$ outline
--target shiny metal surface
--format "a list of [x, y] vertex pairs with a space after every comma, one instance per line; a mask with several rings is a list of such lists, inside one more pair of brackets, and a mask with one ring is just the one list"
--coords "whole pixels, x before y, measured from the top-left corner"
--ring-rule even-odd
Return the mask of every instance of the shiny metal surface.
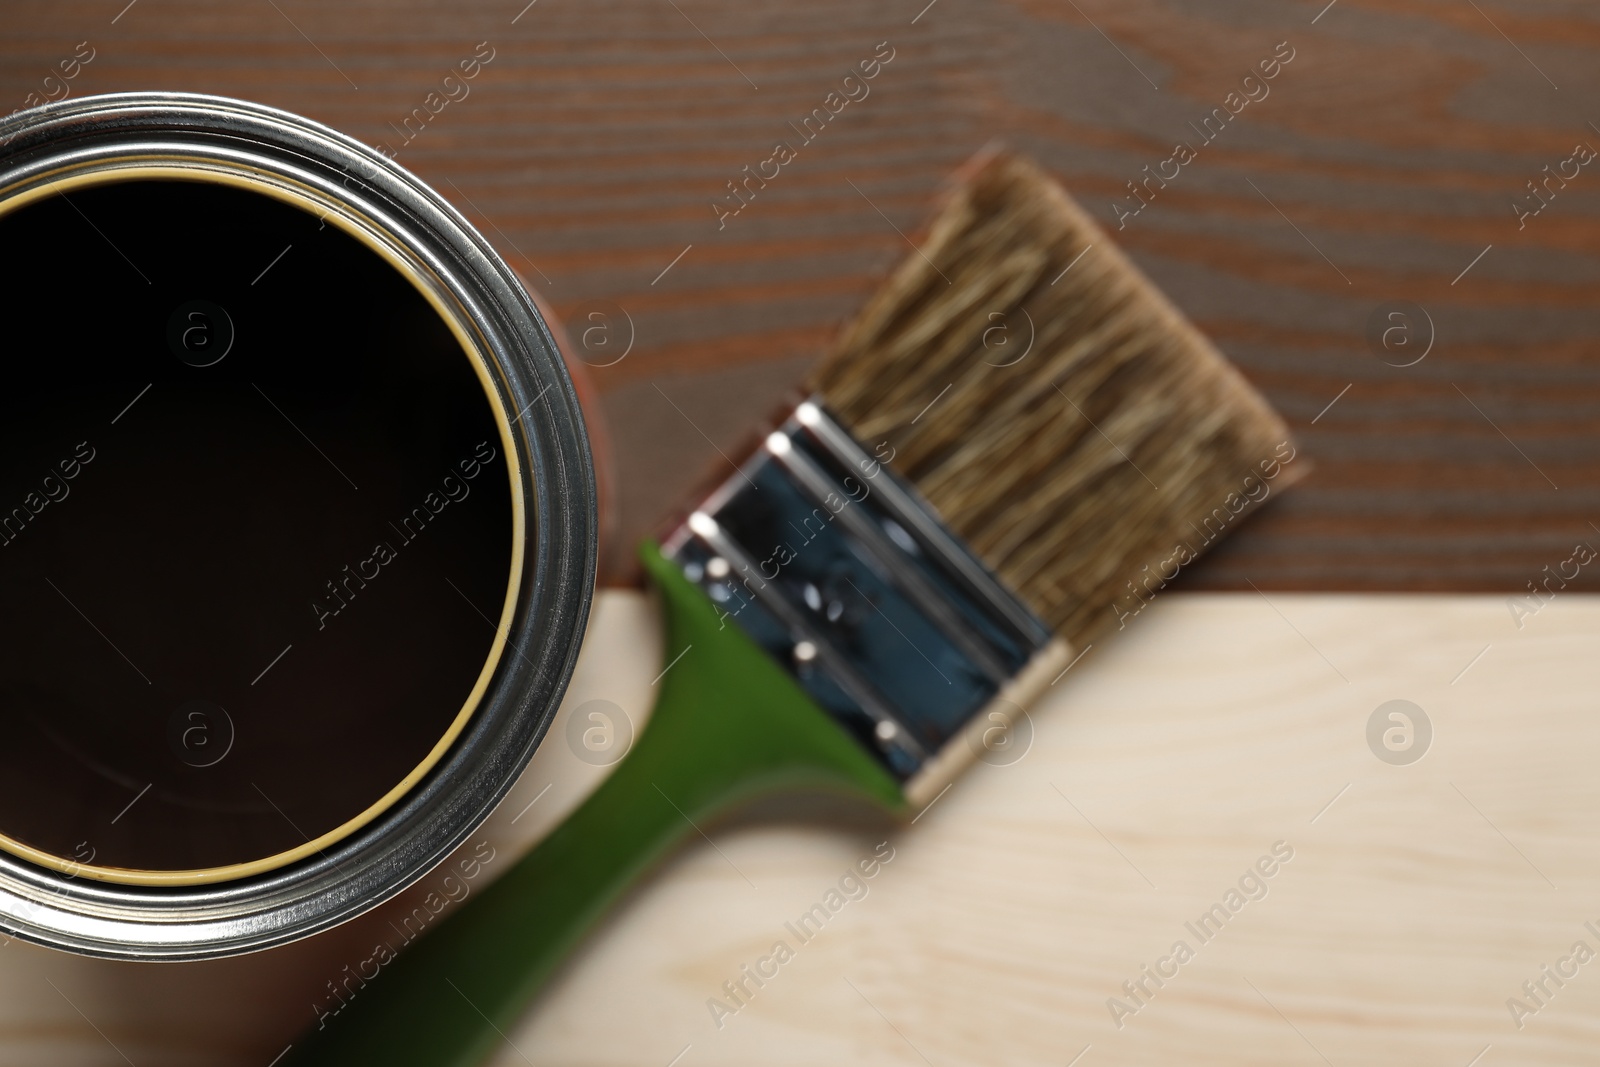
[[914, 779], [1053, 641], [1051, 631], [950, 532], [934, 509], [886, 465], [893, 455], [870, 456], [815, 398], [804, 403], [662, 543], [664, 551], [712, 599], [724, 623], [734, 622], [788, 672], [803, 690], [902, 780]]
[[346, 216], [396, 248], [456, 312], [497, 371], [494, 398], [512, 427], [526, 508], [525, 564], [507, 650], [475, 715], [441, 762], [406, 796], [371, 823], [318, 856], [255, 878], [200, 887], [148, 888], [79, 879], [0, 854], [0, 930], [27, 940], [87, 954], [138, 960], [206, 958], [266, 948], [322, 930], [377, 904], [424, 875], [482, 822], [509, 789], [547, 730], [573, 667], [592, 598], [596, 553], [596, 493], [593, 467], [578, 401], [550, 331], [510, 269], [465, 219], [418, 179], [360, 143], [297, 116], [242, 102], [194, 95], [141, 93], [78, 99], [25, 112], [0, 122], [0, 199], [71, 173], [85, 173], [156, 160], [280, 182]]

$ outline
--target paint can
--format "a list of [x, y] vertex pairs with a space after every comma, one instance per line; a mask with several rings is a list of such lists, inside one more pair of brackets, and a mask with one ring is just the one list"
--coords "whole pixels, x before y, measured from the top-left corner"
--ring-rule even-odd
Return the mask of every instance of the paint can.
[[599, 524], [594, 466], [578, 397], [551, 329], [514, 273], [461, 215], [417, 178], [362, 144], [303, 118], [253, 104], [196, 95], [139, 93], [66, 100], [0, 121], [0, 294], [9, 349], [0, 369], [0, 843], [0, 931], [82, 954], [141, 960], [208, 958], [278, 945], [339, 923], [401, 891], [462, 843], [509, 790], [550, 724], [576, 659], [593, 593]]

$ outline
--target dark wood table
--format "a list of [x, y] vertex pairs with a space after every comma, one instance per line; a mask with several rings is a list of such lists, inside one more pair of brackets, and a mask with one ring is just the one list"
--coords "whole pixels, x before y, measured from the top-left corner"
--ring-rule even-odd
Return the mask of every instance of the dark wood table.
[[[1598, 532], [1600, 371], [1591, 353], [1600, 318], [1589, 306], [1600, 286], [1600, 174], [1573, 160], [1575, 146], [1593, 144], [1600, 15], [1575, 4], [1426, 0], [1182, 3], [1046, 0], [756, 4], [709, 0], [567, 0], [316, 4], [295, 0], [21, 0], [7, 4], [0, 44], [0, 102], [138, 89], [190, 90], [244, 97], [305, 114], [373, 144], [383, 143], [463, 210], [570, 325], [610, 322], [613, 348], [632, 338], [627, 358], [593, 373], [613, 439], [622, 537], [609, 562], [613, 578], [627, 574], [626, 545], [650, 530], [717, 457], [789, 390], [895, 261], [948, 171], [994, 137], [1036, 155], [1103, 221], [1136, 261], [1255, 381], [1289, 419], [1317, 469], [1184, 579], [1189, 588], [1519, 591]], [[720, 221], [712, 202], [883, 41], [894, 57], [869, 88], [738, 214]], [[1211, 142], [1201, 141], [1202, 122], [1273, 53], [1293, 55]], [[1197, 146], [1196, 157], [1117, 230], [1128, 182], [1166, 166], [1178, 140]], [[436, 115], [426, 109], [448, 73], [475, 53], [493, 57]], [[1368, 341], [1373, 318], [1391, 330], [1389, 351]], [[64, 60], [77, 76], [46, 83]], [[1545, 201], [1527, 186], [1552, 175]]]

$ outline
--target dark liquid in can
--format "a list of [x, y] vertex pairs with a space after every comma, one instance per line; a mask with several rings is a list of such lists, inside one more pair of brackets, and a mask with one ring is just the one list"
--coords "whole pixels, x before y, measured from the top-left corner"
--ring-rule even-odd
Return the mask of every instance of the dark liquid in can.
[[512, 567], [513, 505], [501, 427], [472, 358], [424, 295], [375, 249], [316, 214], [250, 189], [212, 181], [128, 180], [72, 188], [0, 214], [0, 606], [0, 843], [94, 868], [187, 872], [283, 857], [346, 829], [425, 765], [471, 701], [503, 619]]

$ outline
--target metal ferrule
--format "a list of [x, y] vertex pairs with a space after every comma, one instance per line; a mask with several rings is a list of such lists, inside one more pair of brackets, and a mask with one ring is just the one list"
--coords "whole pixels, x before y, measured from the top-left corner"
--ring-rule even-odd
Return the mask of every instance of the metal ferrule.
[[1054, 640], [1051, 631], [956, 538], [918, 492], [888, 468], [893, 444], [884, 441], [868, 452], [814, 399], [803, 403], [665, 542], [664, 550], [717, 606], [725, 624], [735, 624], [785, 668], [804, 690], [904, 782], [915, 777]]

